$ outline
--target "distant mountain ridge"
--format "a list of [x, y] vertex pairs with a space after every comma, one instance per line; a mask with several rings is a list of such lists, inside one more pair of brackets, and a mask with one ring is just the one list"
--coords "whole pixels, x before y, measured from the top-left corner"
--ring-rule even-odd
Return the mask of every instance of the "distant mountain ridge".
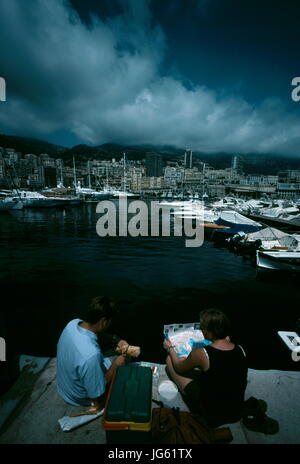
[[20, 152], [24, 154], [30, 153], [38, 155], [42, 153], [47, 153], [50, 155], [58, 155], [63, 152], [68, 148], [60, 146], [44, 141], [38, 139], [30, 138], [0, 134], [0, 146], [6, 148], [13, 148]]
[[[143, 160], [148, 152], [156, 152], [161, 154], [166, 161], [179, 161], [183, 159], [185, 148], [178, 148], [167, 145], [163, 146], [154, 146], [150, 144], [128, 146], [111, 143], [107, 143], [97, 146], [91, 146], [84, 144], [77, 145], [71, 148], [60, 146], [41, 140], [30, 138], [0, 134], [0, 146], [7, 148], [13, 148], [25, 154], [30, 153], [36, 154], [47, 153], [52, 156], [64, 159], [67, 164], [72, 162], [72, 158], [76, 155], [76, 161], [85, 161], [92, 158], [97, 159], [110, 159], [114, 157], [119, 159], [125, 151], [128, 160]], [[300, 169], [300, 157], [284, 156], [268, 154], [255, 154], [249, 153], [240, 155], [242, 160], [245, 172], [251, 174], [276, 174], [279, 170], [294, 169]], [[222, 169], [230, 167], [233, 154], [223, 153], [216, 153], [210, 154], [194, 151], [194, 156], [195, 162], [202, 161], [209, 163], [214, 169]]]

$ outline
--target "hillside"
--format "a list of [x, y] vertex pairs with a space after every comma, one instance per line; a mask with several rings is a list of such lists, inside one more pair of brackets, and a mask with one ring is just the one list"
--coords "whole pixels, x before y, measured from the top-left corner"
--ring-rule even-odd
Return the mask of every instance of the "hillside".
[[[109, 159], [113, 158], [120, 159], [125, 151], [128, 160], [140, 160], [145, 158], [148, 152], [155, 152], [160, 153], [165, 161], [182, 161], [185, 148], [180, 149], [170, 146], [154, 146], [150, 145], [128, 146], [111, 143], [107, 143], [99, 146], [91, 146], [83, 144], [77, 145], [71, 148], [60, 146], [36, 139], [0, 134], [0, 146], [7, 148], [14, 148], [24, 154], [29, 153], [37, 154], [46, 153], [52, 156], [64, 159], [66, 164], [71, 164], [74, 155], [77, 162], [86, 161], [89, 159]], [[240, 155], [243, 163], [245, 173], [254, 174], [276, 174], [279, 170], [294, 169], [300, 169], [300, 157], [283, 156], [277, 155], [253, 154], [252, 153]], [[218, 153], [210, 154], [194, 151], [194, 158], [195, 164], [200, 161], [208, 162], [214, 169], [222, 169], [230, 167], [233, 154], [223, 153]]]
[[67, 149], [64, 147], [49, 143], [38, 139], [22, 137], [5, 135], [6, 134], [0, 134], [0, 146], [6, 148], [13, 148], [20, 152], [24, 154], [29, 153], [35, 154], [48, 153], [49, 155], [58, 156]]

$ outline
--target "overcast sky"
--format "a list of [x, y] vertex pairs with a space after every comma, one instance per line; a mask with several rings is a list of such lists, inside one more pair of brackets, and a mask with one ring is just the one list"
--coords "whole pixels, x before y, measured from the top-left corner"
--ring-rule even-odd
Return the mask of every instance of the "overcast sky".
[[300, 18], [300, 2], [239, 0], [0, 0], [0, 75], [6, 79], [8, 101], [0, 103], [0, 132], [39, 138], [67, 146], [83, 143], [96, 145], [108, 142], [127, 144], [164, 144], [208, 152], [244, 153], [249, 152], [300, 155], [300, 104], [291, 100], [292, 78], [300, 75], [300, 38], [298, 25]]

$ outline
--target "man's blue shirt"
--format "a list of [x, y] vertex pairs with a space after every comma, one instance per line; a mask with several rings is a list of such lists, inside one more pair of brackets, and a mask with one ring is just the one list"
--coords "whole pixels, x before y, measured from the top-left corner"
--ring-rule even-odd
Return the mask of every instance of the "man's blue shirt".
[[105, 372], [109, 366], [108, 360], [104, 358], [97, 341], [97, 337], [95, 333], [83, 328], [78, 325], [83, 320], [79, 319], [74, 319], [67, 324], [60, 337], [57, 348], [57, 385], [59, 394], [68, 404], [77, 405], [88, 406], [91, 398], [97, 398], [105, 392], [106, 386]]

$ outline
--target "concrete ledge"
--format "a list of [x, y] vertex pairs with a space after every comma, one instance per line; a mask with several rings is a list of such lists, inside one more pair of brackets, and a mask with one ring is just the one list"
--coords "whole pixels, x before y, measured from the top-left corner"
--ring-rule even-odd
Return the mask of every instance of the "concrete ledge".
[[[23, 372], [14, 386], [5, 396], [6, 401], [14, 400], [16, 404], [23, 403], [12, 414], [0, 430], [0, 443], [15, 444], [98, 444], [106, 442], [105, 432], [101, 426], [101, 417], [70, 432], [62, 432], [57, 420], [64, 416], [81, 412], [80, 408], [67, 405], [56, 393], [56, 359], [52, 358], [40, 374], [33, 374], [25, 389], [20, 388], [25, 381]], [[269, 435], [248, 431], [240, 422], [233, 424], [228, 424], [233, 435], [233, 443], [240, 444], [291, 444], [300, 443], [299, 427], [300, 421], [300, 409], [298, 405], [298, 401], [300, 390], [300, 372], [278, 371], [274, 370], [262, 371], [249, 369], [246, 397], [254, 396], [265, 400], [268, 405], [267, 415], [279, 421], [280, 431], [275, 435]], [[160, 382], [166, 378], [165, 366], [160, 366]], [[153, 398], [158, 399], [157, 385], [153, 390]], [[187, 408], [182, 401], [182, 410]], [[153, 403], [154, 408], [158, 406]]]

